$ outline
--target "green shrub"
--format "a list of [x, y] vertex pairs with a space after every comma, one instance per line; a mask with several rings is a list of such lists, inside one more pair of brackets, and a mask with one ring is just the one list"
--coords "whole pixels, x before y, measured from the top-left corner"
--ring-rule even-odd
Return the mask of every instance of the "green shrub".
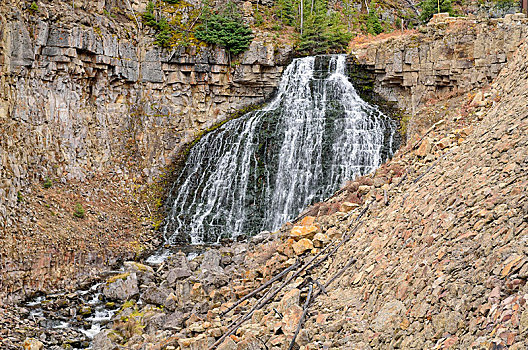
[[30, 4], [29, 10], [33, 12], [38, 12], [39, 10], [39, 8], [36, 2], [34, 1]]
[[78, 203], [75, 206], [73, 216], [81, 219], [85, 217], [85, 211], [82, 205]]
[[253, 38], [252, 32], [250, 28], [242, 22], [238, 9], [234, 3], [228, 2], [221, 13], [212, 13], [210, 9], [205, 10], [201, 17], [202, 22], [197, 28], [195, 32], [196, 38], [205, 42], [223, 47], [230, 53], [236, 55], [246, 50], [249, 46]]
[[154, 3], [151, 1], [149, 1], [146, 8], [145, 12], [142, 13], [142, 18], [144, 23], [149, 26], [153, 27], [157, 30], [157, 25], [158, 23], [155, 17], [154, 12]]
[[370, 8], [366, 23], [366, 28], [368, 33], [375, 35], [377, 35], [383, 32], [384, 31], [382, 26], [379, 20], [376, 9], [374, 8]]
[[51, 179], [47, 177], [44, 182], [43, 185], [44, 188], [47, 189], [51, 188], [53, 184], [53, 183]]
[[344, 51], [352, 36], [341, 22], [337, 13], [329, 9], [325, 0], [319, 0], [314, 2], [314, 7], [313, 11], [309, 12], [306, 20], [303, 26], [303, 31], [297, 49], [298, 53], [305, 55], [309, 55], [320, 54]]
[[424, 23], [428, 22], [432, 18], [435, 13], [443, 12], [447, 12], [451, 15], [454, 15], [454, 9], [453, 11], [451, 0], [424, 0], [418, 5], [421, 7], [422, 11], [420, 15], [420, 20]]

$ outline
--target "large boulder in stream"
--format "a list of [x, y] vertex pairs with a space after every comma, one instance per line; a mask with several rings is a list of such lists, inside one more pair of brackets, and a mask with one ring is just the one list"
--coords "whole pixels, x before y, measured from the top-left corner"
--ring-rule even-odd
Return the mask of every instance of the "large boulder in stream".
[[136, 273], [130, 273], [128, 272], [123, 274], [114, 276], [109, 279], [103, 290], [103, 293], [107, 298], [115, 300], [127, 300], [138, 295], [139, 294], [138, 281]]

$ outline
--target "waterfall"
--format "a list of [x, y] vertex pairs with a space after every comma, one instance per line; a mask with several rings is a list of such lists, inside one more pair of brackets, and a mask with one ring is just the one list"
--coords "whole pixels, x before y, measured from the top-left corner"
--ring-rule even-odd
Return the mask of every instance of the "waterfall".
[[343, 185], [345, 181], [374, 170], [393, 153], [397, 145], [396, 123], [360, 98], [346, 75], [346, 55], [335, 55], [300, 58], [295, 60], [285, 69], [275, 98], [264, 108], [228, 122], [206, 135], [192, 147], [185, 164], [174, 185], [170, 199], [170, 210], [163, 228], [166, 243], [185, 242], [195, 243], [216, 242], [223, 237], [234, 237], [244, 234], [254, 234], [264, 230], [273, 230], [297, 216], [302, 209], [329, 196]]

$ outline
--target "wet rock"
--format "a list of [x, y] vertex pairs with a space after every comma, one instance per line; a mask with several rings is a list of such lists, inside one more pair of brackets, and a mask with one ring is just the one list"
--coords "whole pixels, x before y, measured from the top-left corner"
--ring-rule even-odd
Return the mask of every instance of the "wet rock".
[[81, 307], [78, 312], [80, 315], [87, 316], [92, 314], [93, 312], [92, 308], [88, 305], [85, 305]]

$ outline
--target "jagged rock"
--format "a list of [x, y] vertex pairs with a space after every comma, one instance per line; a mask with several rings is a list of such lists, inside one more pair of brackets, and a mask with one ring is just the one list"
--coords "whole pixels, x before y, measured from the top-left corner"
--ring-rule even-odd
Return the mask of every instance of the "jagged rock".
[[315, 234], [320, 231], [319, 227], [315, 225], [311, 225], [307, 226], [294, 226], [290, 232], [290, 237], [291, 237], [297, 240], [304, 238], [312, 239]]
[[164, 304], [171, 293], [170, 289], [164, 287], [160, 287], [155, 285], [150, 285], [141, 295], [141, 299], [146, 303], [157, 305], [164, 305]]
[[189, 267], [185, 268], [175, 268], [170, 270], [167, 276], [167, 281], [170, 286], [174, 286], [177, 280], [186, 278], [192, 275], [192, 273]]
[[314, 247], [319, 248], [321, 248], [325, 246], [330, 240], [328, 236], [322, 233], [318, 233], [314, 236], [313, 241], [313, 243]]
[[237, 350], [237, 344], [229, 337], [228, 337], [218, 346], [218, 350]]
[[282, 298], [279, 305], [279, 310], [280, 312], [284, 312], [295, 305], [299, 305], [300, 295], [300, 290], [296, 288], [294, 288], [287, 292]]
[[397, 317], [405, 311], [405, 305], [400, 301], [396, 300], [385, 304], [377, 314], [372, 323], [371, 328], [375, 331], [379, 332], [383, 330], [386, 331], [397, 324]]
[[118, 349], [118, 345], [114, 342], [119, 338], [117, 334], [112, 330], [106, 329], [95, 335], [93, 342], [93, 350], [114, 350]]
[[138, 295], [139, 293], [138, 282], [136, 273], [128, 273], [117, 277], [116, 281], [111, 281], [103, 288], [103, 293], [107, 298], [117, 300], [127, 300]]
[[311, 251], [314, 247], [312, 241], [306, 238], [303, 238], [296, 242], [292, 245], [294, 252], [298, 255], [302, 254], [306, 251]]
[[185, 319], [187, 318], [185, 314], [180, 311], [176, 311], [171, 314], [169, 314], [165, 320], [163, 327], [164, 329], [175, 330], [180, 329], [183, 327]]
[[349, 202], [346, 202], [342, 203], [339, 209], [340, 212], [344, 212], [346, 213], [351, 211], [359, 207], [360, 207], [360, 205], [356, 203]]

